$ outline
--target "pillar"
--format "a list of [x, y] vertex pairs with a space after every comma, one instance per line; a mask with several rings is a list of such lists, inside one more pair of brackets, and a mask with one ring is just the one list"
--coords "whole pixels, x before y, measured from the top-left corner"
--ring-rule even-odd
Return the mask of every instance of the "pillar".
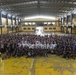
[[0, 24], [1, 26], [0, 25], [1, 35], [2, 33], [2, 13], [0, 11]]
[[15, 18], [15, 26], [16, 24], [16, 16]]

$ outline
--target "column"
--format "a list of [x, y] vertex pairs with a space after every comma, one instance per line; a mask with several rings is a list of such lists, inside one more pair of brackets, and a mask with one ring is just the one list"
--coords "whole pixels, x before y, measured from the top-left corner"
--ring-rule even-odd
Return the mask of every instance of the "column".
[[2, 13], [0, 11], [0, 24], [1, 26], [0, 25], [1, 35], [2, 33]]
[[[66, 17], [66, 25], [68, 25], [68, 14]], [[68, 33], [68, 27], [66, 27], [66, 33]]]
[[15, 23], [16, 27], [15, 29], [16, 31], [17, 34], [17, 17], [15, 17], [15, 21], [16, 25]]
[[72, 13], [71, 16], [71, 24], [72, 26], [73, 15]]
[[15, 26], [16, 24], [16, 16], [15, 18]]
[[18, 25], [18, 17], [16, 17], [16, 25]]
[[2, 25], [2, 13], [0, 11], [0, 25]]
[[6, 25], [8, 25], [8, 14], [6, 14]]
[[13, 31], [13, 16], [11, 14], [11, 23], [12, 33]]
[[64, 18], [61, 18], [61, 27], [62, 25], [62, 19]]
[[13, 25], [13, 16], [11, 16], [11, 25]]
[[16, 23], [16, 16], [15, 19], [15, 24], [14, 22], [15, 26], [15, 32], [17, 32], [16, 28], [17, 30]]
[[65, 25], [65, 17], [63, 17], [63, 25]]
[[66, 24], [68, 24], [68, 16], [66, 16]]
[[58, 25], [59, 27], [59, 22], [60, 20], [58, 18]]
[[61, 18], [60, 21], [61, 21], [60, 24], [61, 28], [61, 32], [63, 32], [63, 28], [62, 24], [63, 26], [62, 20], [63, 22], [63, 18]]
[[[71, 25], [73, 24], [72, 19], [73, 21], [73, 14], [71, 14]], [[72, 26], [71, 27], [71, 35], [72, 33]]]
[[7, 33], [9, 33], [8, 21], [8, 14], [6, 14], [6, 21], [7, 29]]

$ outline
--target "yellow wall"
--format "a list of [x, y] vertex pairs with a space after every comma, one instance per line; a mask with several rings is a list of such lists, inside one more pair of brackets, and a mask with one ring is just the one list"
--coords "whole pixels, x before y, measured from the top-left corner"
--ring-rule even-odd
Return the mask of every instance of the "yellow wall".
[[[66, 33], [66, 32], [71, 33], [71, 28], [63, 27], [63, 32]], [[72, 33], [75, 34], [76, 34], [76, 27], [72, 28]]]
[[44, 26], [44, 32], [55, 32], [53, 31], [60, 32], [61, 31], [61, 27], [57, 26]]
[[73, 18], [72, 23], [75, 23], [76, 22], [76, 18]]
[[66, 23], [66, 21], [64, 21], [63, 24], [64, 26]]
[[64, 33], [66, 33], [66, 28], [68, 27], [64, 27]]
[[0, 35], [1, 33], [1, 27], [0, 29]]
[[[58, 22], [55, 22], [55, 25], [58, 26]], [[55, 19], [58, 20], [58, 18]]]
[[6, 25], [6, 18], [2, 18], [2, 25]]
[[68, 24], [71, 24], [71, 22], [68, 22]]
[[8, 19], [8, 25], [11, 25], [11, 19]]
[[16, 25], [18, 25], [18, 20], [16, 20]]
[[58, 26], [58, 22], [55, 22], [55, 25]]
[[15, 20], [13, 20], [13, 25], [15, 25]]
[[72, 28], [72, 33], [75, 34], [76, 34], [76, 27]]
[[[6, 25], [6, 18], [2, 18], [2, 25]], [[8, 25], [11, 25], [11, 19], [8, 19]], [[13, 20], [13, 26], [15, 24], [15, 20]], [[18, 25], [18, 20], [16, 20], [16, 25]]]
[[[60, 32], [61, 31], [61, 27], [57, 26], [43, 26], [44, 28], [44, 32]], [[21, 26], [20, 28], [19, 26], [19, 31], [28, 33], [29, 31], [29, 33], [34, 32], [35, 32], [36, 26]], [[28, 29], [29, 27], [30, 29], [31, 30]], [[35, 30], [32, 29], [33, 27], [34, 29]], [[45, 29], [46, 28], [48, 29]], [[50, 30], [50, 28], [51, 28], [51, 29]]]
[[[76, 27], [72, 28], [72, 33], [75, 34], [76, 34]], [[72, 23], [76, 23], [76, 18], [73, 18]]]
[[[26, 32], [35, 32], [36, 26], [21, 26], [19, 29], [19, 31]], [[28, 29], [29, 28], [31, 29]], [[33, 28], [35, 29], [32, 29]]]
[[61, 31], [61, 27], [60, 26], [56, 26], [56, 31], [59, 32]]
[[6, 27], [2, 27], [2, 34], [6, 34], [7, 32], [7, 28]]

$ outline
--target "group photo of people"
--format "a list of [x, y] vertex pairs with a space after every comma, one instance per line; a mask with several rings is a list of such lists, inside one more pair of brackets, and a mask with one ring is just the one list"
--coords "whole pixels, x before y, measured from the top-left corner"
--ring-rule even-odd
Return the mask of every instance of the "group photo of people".
[[42, 36], [33, 34], [4, 34], [0, 35], [0, 57], [1, 55], [1, 54], [5, 53], [6, 54], [3, 58], [2, 56], [3, 59], [10, 58], [11, 56], [16, 57], [20, 57], [25, 55], [27, 57], [32, 57], [41, 56], [48, 57], [48, 54], [53, 54], [60, 55], [64, 58], [68, 59], [69, 58], [74, 58], [75, 60], [76, 54], [76, 36], [74, 35], [67, 36], [63, 35], [55, 35], [57, 34], [53, 35], [46, 35]]

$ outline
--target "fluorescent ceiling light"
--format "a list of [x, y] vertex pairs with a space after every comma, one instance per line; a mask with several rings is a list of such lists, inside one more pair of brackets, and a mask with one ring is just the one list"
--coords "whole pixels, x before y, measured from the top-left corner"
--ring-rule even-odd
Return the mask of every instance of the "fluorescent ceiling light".
[[55, 25], [55, 22], [52, 22], [53, 25]]
[[47, 22], [44, 22], [44, 24], [47, 24]]
[[33, 23], [29, 22], [29, 26], [30, 25]]
[[28, 25], [27, 21], [25, 24], [26, 25]]
[[48, 25], [52, 23], [50, 22], [48, 22]]
[[28, 17], [24, 19], [26, 20], [39, 18], [51, 19], [55, 20], [55, 17], [49, 16], [35, 16], [31, 17]]
[[31, 24], [35, 25], [37, 23], [34, 22]]

